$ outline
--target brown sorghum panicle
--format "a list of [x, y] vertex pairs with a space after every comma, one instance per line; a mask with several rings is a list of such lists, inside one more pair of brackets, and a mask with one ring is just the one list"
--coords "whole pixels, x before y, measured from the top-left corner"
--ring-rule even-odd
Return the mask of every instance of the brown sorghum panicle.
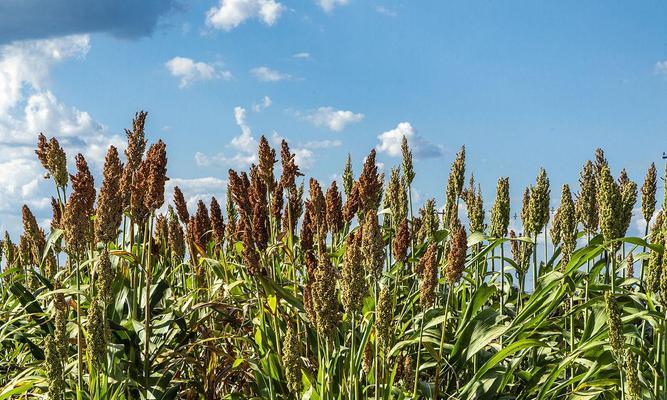
[[142, 162], [139, 168], [134, 173], [130, 187], [130, 214], [133, 222], [141, 226], [145, 223], [149, 213], [145, 200], [147, 193], [147, 182], [149, 169], [146, 162]]
[[90, 218], [93, 214], [93, 205], [95, 197], [94, 183], [84, 158], [79, 154], [76, 159], [77, 170], [77, 174], [71, 177], [73, 190], [65, 206], [65, 210], [62, 223], [64, 231], [64, 238], [68, 247], [68, 251], [72, 254], [84, 251], [92, 238], [92, 228]]
[[365, 268], [375, 282], [380, 277], [384, 264], [385, 254], [383, 236], [378, 221], [377, 215], [373, 212], [368, 212], [366, 214], [363, 226], [362, 243], [362, 254]]
[[264, 136], [261, 136], [259, 143], [258, 157], [259, 161], [259, 173], [269, 192], [273, 191], [276, 183], [274, 176], [274, 164], [277, 163], [275, 150], [271, 148], [267, 140]]
[[193, 239], [196, 245], [205, 250], [210, 238], [211, 225], [211, 221], [209, 218], [208, 211], [203, 201], [199, 200], [197, 204], [197, 209], [194, 218], [193, 233]]
[[241, 218], [247, 222], [251, 220], [253, 211], [249, 196], [250, 194], [250, 186], [247, 177], [244, 173], [238, 174], [233, 170], [229, 169], [229, 187], [233, 202], [237, 205]]
[[467, 238], [465, 230], [461, 225], [453, 231], [451, 238], [451, 245], [450, 250], [447, 255], [447, 265], [445, 269], [445, 274], [448, 282], [451, 286], [460, 280], [465, 268], [465, 263], [467, 248]]
[[309, 198], [312, 209], [312, 216], [318, 233], [325, 232], [327, 231], [326, 220], [326, 201], [319, 182], [312, 177], [309, 181]]
[[341, 279], [341, 298], [345, 311], [349, 314], [355, 314], [360, 312], [364, 298], [367, 292], [367, 286], [365, 278], [365, 271], [362, 263], [361, 242], [361, 230], [357, 230], [349, 235], [346, 241], [346, 249], [344, 256]]
[[295, 155], [291, 153], [288, 144], [285, 140], [282, 140], [281, 145], [281, 157], [282, 173], [280, 181], [284, 188], [290, 188], [295, 187], [295, 179], [300, 176], [303, 176], [295, 162]]
[[342, 175], [342, 180], [344, 192], [347, 198], [350, 196], [354, 182], [354, 177], [352, 169], [351, 155], [348, 153], [344, 169]]
[[164, 189], [167, 178], [166, 174], [167, 168], [166, 145], [161, 139], [155, 144], [151, 145], [146, 155], [147, 173], [147, 177], [146, 188], [147, 192], [144, 197], [144, 202], [147, 209], [153, 211], [161, 207], [164, 202]]
[[235, 243], [238, 239], [235, 234], [237, 227], [238, 213], [231, 196], [230, 187], [228, 183], [227, 188], [226, 199], [227, 225], [225, 231], [226, 238], [229, 244]]
[[57, 186], [62, 187], [66, 187], [68, 180], [68, 176], [66, 156], [64, 151], [57, 140], [58, 139], [53, 138], [49, 140], [48, 157], [48, 168], [55, 181]]
[[410, 245], [410, 237], [409, 226], [407, 218], [404, 218], [399, 224], [397, 229], [396, 236], [393, 242], [393, 253], [394, 257], [397, 262], [404, 262], [407, 257], [407, 251]]
[[243, 258], [247, 268], [249, 274], [253, 276], [259, 276], [263, 275], [262, 267], [261, 267], [259, 255], [257, 251], [253, 240], [252, 231], [249, 227], [245, 227], [245, 223], [243, 223], [244, 227], [242, 239], [243, 243]]
[[336, 181], [333, 180], [326, 194], [326, 217], [329, 230], [333, 233], [338, 233], [343, 228], [342, 205], [342, 198], [337, 186]]
[[492, 237], [502, 238], [506, 236], [508, 232], [509, 221], [510, 217], [509, 177], [499, 178], [497, 185], [496, 198], [492, 208], [490, 233]]
[[271, 196], [271, 203], [270, 218], [274, 221], [275, 227], [275, 232], [280, 232], [281, 228], [282, 216], [282, 212], [284, 201], [284, 197], [283, 188], [282, 184], [279, 183], [275, 185], [273, 192]]
[[509, 233], [509, 239], [513, 239], [509, 241], [510, 245], [511, 255], [512, 253], [512, 259], [516, 261], [520, 260], [520, 257], [519, 242], [516, 240], [512, 240], [518, 238], [514, 230], [510, 230]]
[[421, 304], [424, 309], [430, 308], [434, 304], [435, 296], [435, 290], [437, 283], [437, 245], [431, 242], [426, 251], [422, 256], [419, 262], [418, 271], [420, 274], [420, 300]]
[[345, 222], [349, 223], [357, 212], [359, 208], [359, 204], [360, 200], [359, 195], [359, 183], [354, 183], [350, 194], [347, 196], [343, 211], [343, 217]]
[[165, 215], [160, 214], [155, 217], [154, 240], [157, 245], [154, 249], [159, 250], [161, 247], [162, 243], [166, 243], [168, 239], [168, 224]]
[[215, 197], [212, 197], [210, 204], [210, 219], [212, 228], [213, 238], [217, 247], [222, 246], [225, 236], [225, 226], [221, 209], [217, 200]]
[[48, 157], [48, 149], [49, 145], [43, 133], [39, 133], [37, 147], [35, 153], [42, 165], [45, 169], [49, 170]]
[[76, 158], [76, 163], [77, 173], [71, 177], [72, 187], [72, 191], [80, 193], [82, 203], [83, 211], [88, 218], [94, 214], [94, 205], [96, 194], [93, 177], [89, 170], [87, 162], [82, 154], [77, 154]]
[[50, 226], [52, 231], [56, 229], [61, 229], [62, 213], [62, 209], [60, 204], [58, 200], [51, 196], [52, 217]]
[[268, 224], [268, 219], [267, 210], [265, 206], [261, 203], [257, 202], [254, 206], [253, 214], [252, 219], [252, 228], [254, 240], [256, 245], [259, 250], [263, 250], [267, 248], [269, 239]]
[[117, 238], [119, 227], [122, 221], [123, 208], [120, 189], [121, 180], [123, 167], [120, 161], [117, 150], [114, 146], [110, 146], [106, 156], [103, 171], [103, 179], [98, 198], [94, 224], [95, 236], [96, 240], [105, 243], [113, 241]]
[[178, 186], [174, 186], [174, 194], [173, 199], [177, 214], [180, 221], [185, 224], [189, 221], [190, 216], [184, 196], [181, 190]]
[[369, 211], [375, 211], [379, 204], [382, 188], [382, 183], [378, 178], [378, 174], [376, 162], [376, 152], [374, 148], [367, 157], [364, 163], [361, 175], [360, 175], [358, 183], [359, 187], [359, 204], [363, 209], [364, 212]]
[[125, 152], [126, 162], [121, 181], [121, 191], [123, 199], [123, 206], [130, 205], [130, 194], [132, 189], [132, 185], [135, 178], [135, 173], [141, 164], [147, 140], [146, 142], [144, 131], [144, 126], [147, 113], [142, 110], [134, 115], [132, 131], [125, 129], [128, 143]]
[[657, 176], [655, 163], [651, 163], [646, 175], [644, 183], [641, 188], [642, 198], [642, 214], [648, 225], [655, 211], [656, 205]]
[[300, 237], [300, 241], [301, 249], [305, 252], [312, 251], [314, 242], [314, 238], [315, 230], [314, 221], [312, 217], [312, 206], [310, 201], [306, 201], [306, 208], [303, 219], [301, 227]]

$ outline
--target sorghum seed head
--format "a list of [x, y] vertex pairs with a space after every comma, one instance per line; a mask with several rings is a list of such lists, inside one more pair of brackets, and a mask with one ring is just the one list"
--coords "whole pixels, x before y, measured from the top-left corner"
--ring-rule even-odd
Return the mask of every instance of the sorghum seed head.
[[385, 285], [380, 291], [378, 298], [378, 303], [376, 307], [376, 314], [375, 325], [379, 341], [380, 347], [386, 353], [389, 349], [391, 345], [391, 333], [390, 329], [392, 325], [393, 316], [392, 315], [392, 300], [388, 289]]
[[225, 235], [225, 226], [223, 217], [221, 209], [217, 200], [215, 197], [212, 197], [210, 204], [210, 219], [212, 228], [213, 238], [217, 247], [221, 247], [224, 241]]
[[578, 219], [582, 224], [585, 230], [590, 233], [597, 230], [599, 222], [597, 195], [596, 171], [592, 161], [587, 161], [582, 170], [579, 177], [580, 191], [576, 203], [576, 210]]
[[412, 152], [409, 147], [407, 138], [403, 135], [401, 146], [403, 162], [402, 163], [404, 174], [406, 180], [407, 186], [410, 186], [414, 179], [415, 174], [414, 172], [412, 156]]
[[98, 295], [103, 304], [109, 304], [112, 299], [112, 286], [114, 278], [114, 274], [108, 250], [105, 247], [101, 252], [98, 260], [95, 266], [95, 283]]
[[638, 375], [638, 371], [636, 363], [634, 354], [630, 351], [626, 350], [625, 354], [624, 365], [624, 370], [626, 378], [626, 382], [625, 386], [627, 395], [625, 399], [632, 400], [641, 400], [641, 384]]
[[447, 264], [445, 269], [445, 273], [448, 283], [452, 285], [460, 280], [465, 268], [465, 261], [467, 249], [467, 238], [465, 230], [462, 226], [454, 230], [451, 235], [451, 246], [447, 256]]
[[173, 200], [179, 220], [183, 223], [187, 223], [190, 217], [186, 202], [183, 194], [181, 190], [178, 186], [174, 186], [174, 193]]
[[496, 196], [491, 215], [491, 226], [490, 230], [491, 236], [499, 238], [507, 236], [509, 223], [510, 215], [509, 179], [509, 177], [499, 178], [497, 185]]
[[295, 187], [295, 179], [300, 176], [303, 176], [295, 162], [295, 154], [291, 154], [288, 144], [285, 140], [282, 140], [281, 145], [281, 155], [282, 173], [281, 177], [280, 182], [285, 188], [290, 188]]
[[170, 210], [169, 217], [168, 228], [169, 234], [169, 248], [173, 257], [175, 257], [177, 261], [182, 261], [185, 255], [185, 248], [184, 235], [183, 230], [173, 210]]
[[614, 180], [608, 167], [604, 164], [601, 168], [597, 183], [597, 193], [599, 217], [599, 222], [605, 241], [609, 241], [618, 238], [620, 233], [620, 220], [622, 217], [622, 204], [620, 188]]
[[609, 341], [613, 352], [617, 360], [620, 360], [624, 350], [625, 343], [623, 335], [623, 328], [621, 318], [621, 314], [616, 301], [614, 294], [608, 291], [607, 290], [604, 294], [605, 307], [608, 319]]
[[262, 135], [259, 142], [258, 158], [259, 160], [259, 173], [269, 192], [272, 192], [276, 184], [274, 176], [274, 166], [277, 161], [275, 151], [269, 144], [267, 139]]
[[348, 152], [348, 154], [343, 172], [342, 177], [343, 186], [345, 195], [348, 197], [350, 196], [354, 182], [354, 177], [352, 169], [351, 156]]
[[529, 231], [534, 235], [539, 233], [546, 227], [549, 220], [549, 216], [550, 210], [549, 206], [550, 188], [549, 180], [543, 167], [541, 168], [537, 178], [535, 186], [531, 190], [529, 204], [529, 215], [530, 227]]
[[[558, 217], [559, 233], [563, 243], [561, 247], [563, 258], [563, 266], [567, 263], [576, 246], [577, 228], [577, 222], [574, 202], [573, 201], [569, 185], [563, 185], [561, 197], [561, 203], [559, 207]], [[557, 224], [555, 220], [553, 224]]]
[[627, 256], [626, 261], [626, 273], [628, 278], [633, 278], [634, 276], [634, 262], [633, 253], [629, 253]]
[[418, 271], [420, 274], [420, 301], [423, 308], [427, 309], [433, 306], [435, 298], [435, 290], [437, 283], [437, 245], [431, 242], [426, 251], [422, 256], [419, 262]]
[[275, 228], [277, 232], [280, 232], [282, 219], [282, 210], [284, 202], [284, 192], [283, 187], [279, 182], [274, 188], [271, 198], [271, 217], [275, 224]]
[[243, 245], [243, 253], [242, 253], [245, 264], [249, 274], [252, 276], [259, 276], [263, 275], [263, 270], [260, 261], [259, 255], [255, 247], [252, 234], [252, 229], [248, 227], [243, 223], [244, 227], [242, 239]]
[[343, 211], [343, 217], [346, 222], [349, 223], [357, 212], [359, 208], [360, 199], [359, 190], [359, 183], [354, 183], [351, 190], [350, 194], [347, 196]]
[[117, 149], [111, 145], [106, 155], [103, 171], [103, 179], [98, 198], [94, 224], [95, 236], [96, 240], [105, 243], [110, 242], [116, 239], [118, 235], [118, 230], [123, 218], [123, 207], [120, 187], [123, 168], [119, 158]]
[[373, 280], [377, 280], [382, 272], [385, 257], [383, 236], [378, 223], [377, 215], [373, 212], [367, 212], [365, 218], [363, 226], [362, 243], [362, 250], [363, 262], [366, 270], [371, 276]]
[[645, 179], [641, 189], [642, 197], [642, 213], [645, 220], [648, 224], [652, 217], [655, 211], [656, 205], [657, 176], [657, 174], [655, 163], [651, 163], [651, 165], [647, 171]]
[[68, 182], [68, 176], [66, 155], [56, 138], [51, 138], [49, 142], [47, 156], [48, 167], [47, 168], [50, 174], [58, 187], [65, 187]]
[[358, 183], [359, 187], [359, 193], [360, 207], [362, 207], [364, 212], [377, 210], [378, 205], [379, 206], [382, 188], [382, 183], [379, 179], [376, 162], [376, 152], [374, 148], [366, 158], [363, 167]]
[[361, 229], [349, 235], [346, 241], [346, 249], [344, 255], [341, 280], [341, 298], [345, 311], [349, 314], [353, 314], [358, 313], [361, 309], [362, 303], [367, 291], [367, 286], [365, 278], [365, 271], [362, 262], [362, 255], [361, 251], [362, 241]]
[[637, 199], [637, 184], [629, 179], [625, 170], [623, 169], [619, 178], [620, 204], [620, 209], [619, 232], [618, 230], [619, 237], [625, 236], [627, 230], [630, 226], [633, 214], [633, 210]]
[[211, 222], [208, 211], [203, 201], [199, 200], [197, 204], [197, 209], [194, 218], [193, 230], [192, 233], [195, 244], [202, 249], [206, 249], [206, 247], [210, 239], [211, 227]]
[[45, 169], [49, 170], [48, 159], [48, 143], [43, 133], [40, 133], [38, 137], [37, 149], [34, 151], [42, 165]]
[[316, 325], [318, 333], [323, 337], [327, 338], [331, 338], [339, 321], [337, 296], [336, 291], [336, 271], [325, 253], [320, 256], [319, 262], [314, 274], [314, 283], [312, 292], [314, 309], [316, 316]]
[[252, 229], [255, 243], [258, 249], [262, 250], [266, 249], [268, 245], [269, 235], [268, 229], [269, 221], [266, 208], [262, 203], [257, 202], [254, 206], [253, 212], [252, 223]]
[[94, 296], [88, 309], [87, 330], [88, 335], [87, 340], [87, 348], [89, 356], [93, 363], [97, 366], [103, 366], [106, 362], [106, 349], [109, 332], [104, 319], [104, 306], [101, 300], [97, 297]]
[[337, 186], [336, 181], [332, 181], [331, 185], [327, 191], [325, 200], [326, 204], [326, 214], [327, 224], [331, 233], [339, 233], [343, 226], [342, 205], [342, 198]]
[[166, 145], [162, 140], [158, 140], [158, 142], [150, 146], [146, 155], [146, 162], [148, 167], [146, 187], [147, 192], [144, 198], [144, 204], [147, 209], [153, 211], [161, 207], [164, 202], [164, 190], [165, 184], [168, 179], [166, 175], [167, 171], [167, 166]]
[[61, 229], [62, 211], [62, 209], [58, 200], [53, 197], [51, 199], [52, 212], [51, 229], [52, 231], [56, 229]]
[[45, 340], [45, 361], [48, 384], [48, 398], [51, 400], [62, 400], [65, 389], [65, 383], [63, 379], [63, 374], [64, 370], [63, 365], [63, 361], [56, 342], [54, 338], [50, 335], [48, 335]]
[[301, 362], [299, 350], [299, 339], [292, 323], [287, 323], [287, 330], [283, 342], [283, 349], [282, 360], [288, 387], [292, 393], [298, 396], [301, 392], [302, 385], [301, 376]]
[[404, 218], [399, 224], [397, 229], [396, 236], [393, 242], [393, 254], [396, 261], [403, 262], [407, 259], [407, 251], [410, 245], [410, 235], [409, 226], [407, 218]]

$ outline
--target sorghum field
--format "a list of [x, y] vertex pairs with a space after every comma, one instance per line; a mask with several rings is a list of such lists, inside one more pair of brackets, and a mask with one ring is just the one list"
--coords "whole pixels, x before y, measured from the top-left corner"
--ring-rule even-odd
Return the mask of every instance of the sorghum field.
[[[446, 178], [444, 198], [427, 200], [421, 210], [413, 207], [411, 184], [415, 175], [409, 144], [403, 139], [403, 162], [385, 175], [378, 172], [372, 150], [356, 177], [349, 159], [341, 161], [343, 187], [303, 177], [286, 142], [274, 150], [263, 137], [258, 148], [258, 164], [247, 171], [229, 171], [226, 201], [221, 204], [214, 198], [189, 210], [180, 190], [164, 193], [168, 172], [165, 142], [147, 143], [143, 130], [146, 113], [140, 112], [127, 132], [127, 148], [123, 158], [114, 147], [108, 149], [101, 183], [94, 181], [83, 155], [75, 155], [76, 171], [67, 171], [67, 156], [55, 138], [38, 137], [35, 152], [54, 186], [52, 224], [47, 232], [39, 227], [29, 207], [23, 206], [23, 235], [2, 240], [3, 266], [0, 287], [0, 400], [12, 398], [87, 399], [333, 399], [480, 398], [533, 399], [667, 399], [667, 270], [663, 256], [667, 227], [656, 205], [657, 171], [650, 165], [641, 188], [598, 150], [567, 186], [551, 188], [546, 170], [539, 170], [534, 185], [525, 189], [511, 186], [510, 178], [499, 177], [493, 204], [483, 204], [481, 192], [465, 165], [465, 148], [460, 150]], [[654, 221], [642, 237], [626, 237], [634, 209], [640, 209], [646, 221]], [[524, 191], [521, 210], [510, 210], [510, 191]], [[513, 213], [519, 215], [523, 232], [507, 230]]]

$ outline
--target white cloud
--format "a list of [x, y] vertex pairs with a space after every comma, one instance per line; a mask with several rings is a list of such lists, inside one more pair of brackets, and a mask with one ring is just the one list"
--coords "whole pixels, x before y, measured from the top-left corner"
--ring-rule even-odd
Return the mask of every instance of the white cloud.
[[333, 131], [339, 132], [343, 130], [347, 125], [360, 122], [364, 118], [364, 114], [359, 113], [355, 113], [351, 111], [337, 110], [327, 106], [328, 107], [321, 107], [315, 112], [307, 116], [305, 118], [318, 127], [324, 126]]
[[279, 81], [292, 79], [291, 75], [277, 71], [265, 66], [262, 66], [251, 69], [250, 72], [257, 80], [264, 82], [275, 82]]
[[218, 69], [215, 65], [202, 62], [196, 62], [190, 58], [182, 57], [174, 57], [165, 63], [165, 66], [174, 77], [180, 78], [179, 87], [184, 88], [193, 82], [198, 81], [205, 81], [215, 79], [222, 79], [227, 80], [231, 79], [232, 75], [230, 71]]
[[206, 15], [206, 24], [214, 28], [229, 31], [237, 27], [248, 19], [254, 18], [260, 20], [269, 26], [273, 25], [277, 20], [285, 9], [285, 6], [274, 0], [220, 0], [219, 6], [210, 8]]
[[293, 55], [293, 58], [300, 59], [310, 59], [311, 56], [310, 53], [306, 52], [301, 52]]
[[401, 122], [395, 128], [378, 135], [379, 143], [376, 147], [379, 152], [388, 154], [390, 156], [395, 157], [401, 155], [401, 147], [403, 135], [407, 138], [409, 144], [415, 158], [430, 158], [442, 156], [444, 150], [442, 146], [434, 144], [416, 133], [410, 122]]
[[260, 103], [257, 103], [253, 104], [253, 111], [258, 112], [271, 106], [272, 104], [272, 99], [268, 96], [264, 96]]
[[109, 135], [106, 127], [96, 121], [86, 112], [62, 103], [49, 88], [49, 72], [54, 65], [68, 59], [84, 57], [90, 48], [89, 37], [85, 34], [51, 39], [18, 42], [0, 47], [0, 135], [0, 222], [0, 228], [15, 233], [20, 224], [19, 211], [21, 204], [28, 204], [42, 222], [50, 212], [49, 201], [54, 193], [52, 183], [43, 178], [45, 172], [34, 153], [38, 134], [43, 131], [47, 136], [56, 136], [68, 155], [69, 160], [73, 161], [75, 153], [82, 152], [95, 172], [99, 172], [109, 145], [114, 144], [122, 150], [123, 139], [116, 135]]
[[332, 12], [335, 7], [339, 6], [343, 6], [348, 4], [349, 0], [316, 0], [317, 4], [327, 13]]
[[667, 60], [662, 60], [664, 61], [660, 61], [655, 64], [655, 69], [656, 73], [660, 74], [665, 75], [667, 76]]

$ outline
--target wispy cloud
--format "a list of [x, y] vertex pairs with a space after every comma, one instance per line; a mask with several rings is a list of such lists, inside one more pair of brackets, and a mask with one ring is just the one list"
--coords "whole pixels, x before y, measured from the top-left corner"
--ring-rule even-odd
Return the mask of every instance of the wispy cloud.
[[376, 5], [376, 11], [380, 14], [390, 17], [395, 17], [399, 14], [394, 10], [390, 9], [382, 5], [378, 5], [377, 7]]
[[329, 13], [333, 11], [336, 7], [341, 6], [347, 5], [349, 1], [350, 0], [316, 0], [316, 1], [320, 8], [322, 8], [325, 12]]
[[275, 82], [292, 79], [291, 75], [274, 70], [266, 66], [262, 66], [251, 69], [250, 72], [256, 79], [262, 82]]
[[654, 68], [655, 68], [656, 73], [667, 76], [667, 60], [662, 60], [664, 61], [659, 61], [656, 63]]
[[264, 96], [261, 101], [261, 102], [258, 103], [254, 103], [252, 107], [254, 112], [260, 112], [260, 111], [269, 107], [272, 105], [272, 99], [268, 96]]
[[202, 62], [197, 62], [192, 59], [184, 57], [174, 57], [165, 63], [166, 67], [173, 76], [180, 78], [179, 87], [184, 88], [197, 81], [205, 81], [215, 79], [221, 79], [228, 80], [232, 78], [231, 71], [220, 69], [213, 64]]
[[306, 52], [301, 52], [293, 55], [292, 57], [298, 59], [310, 59], [311, 57], [310, 53]]
[[269, 26], [273, 25], [278, 19], [285, 9], [284, 5], [274, 0], [220, 0], [220, 4], [209, 9], [206, 15], [206, 24], [211, 27], [224, 30], [229, 31], [237, 27], [249, 19], [257, 19]]

